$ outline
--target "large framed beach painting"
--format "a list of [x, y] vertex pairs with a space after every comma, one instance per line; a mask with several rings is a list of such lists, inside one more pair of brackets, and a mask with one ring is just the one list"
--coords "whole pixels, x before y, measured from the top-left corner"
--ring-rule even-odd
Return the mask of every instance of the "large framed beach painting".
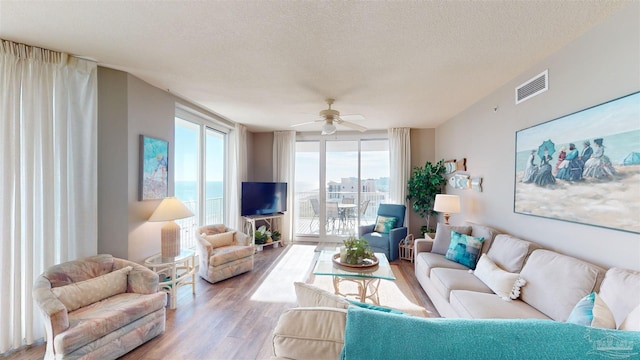
[[603, 227], [640, 234], [640, 91], [632, 94], [516, 132], [516, 147], [514, 212], [519, 213]]
[[168, 141], [162, 140], [147, 136], [140, 135], [140, 147], [139, 152], [140, 156], [139, 183], [139, 200], [151, 200], [162, 199], [168, 196], [168, 159], [169, 145]]

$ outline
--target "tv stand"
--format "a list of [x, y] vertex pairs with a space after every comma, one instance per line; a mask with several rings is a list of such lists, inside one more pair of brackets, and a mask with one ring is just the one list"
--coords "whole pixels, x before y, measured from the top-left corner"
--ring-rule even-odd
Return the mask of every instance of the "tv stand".
[[265, 221], [268, 231], [273, 231], [278, 229], [278, 219], [282, 218], [285, 215], [282, 213], [273, 213], [275, 214], [263, 215], [257, 215], [243, 216], [244, 226], [244, 232], [251, 237], [251, 244], [255, 246], [257, 251], [262, 251], [264, 246], [269, 246], [278, 247], [281, 243], [284, 244], [284, 240], [273, 241], [269, 243], [261, 244], [255, 244], [256, 221]]

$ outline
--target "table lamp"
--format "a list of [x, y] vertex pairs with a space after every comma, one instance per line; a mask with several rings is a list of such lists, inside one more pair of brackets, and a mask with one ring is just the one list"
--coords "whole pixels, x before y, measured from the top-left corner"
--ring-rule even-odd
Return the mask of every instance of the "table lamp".
[[168, 197], [163, 199], [161, 203], [153, 213], [149, 219], [152, 222], [158, 222], [167, 221], [161, 228], [161, 254], [162, 258], [169, 258], [178, 256], [180, 253], [180, 227], [174, 220], [190, 217], [194, 215], [180, 200], [175, 197]]
[[437, 194], [435, 198], [434, 211], [440, 212], [444, 212], [445, 222], [446, 225], [449, 225], [449, 221], [450, 213], [460, 213], [460, 200], [459, 196], [455, 195]]

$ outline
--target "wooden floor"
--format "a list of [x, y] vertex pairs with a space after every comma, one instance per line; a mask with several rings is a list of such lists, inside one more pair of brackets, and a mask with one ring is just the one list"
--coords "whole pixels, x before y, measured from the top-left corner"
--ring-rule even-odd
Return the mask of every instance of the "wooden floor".
[[[192, 296], [190, 287], [182, 287], [179, 291], [176, 310], [167, 310], [166, 327], [165, 333], [135, 349], [121, 358], [129, 360], [144, 359], [198, 360], [203, 359], [267, 359], [272, 356], [271, 333], [280, 315], [286, 309], [296, 305], [292, 302], [265, 302], [255, 301], [251, 297], [266, 279], [270, 272], [293, 246], [275, 248], [266, 247], [254, 257], [255, 262], [253, 271], [212, 285], [197, 276], [196, 295]], [[407, 261], [396, 260], [412, 286], [417, 297], [432, 316], [437, 317], [437, 312], [415, 278], [413, 264]], [[34, 360], [43, 358], [45, 344], [38, 344], [11, 353], [6, 359]], [[309, 272], [308, 264], [300, 263], [300, 272]], [[263, 294], [265, 289], [259, 288]]]

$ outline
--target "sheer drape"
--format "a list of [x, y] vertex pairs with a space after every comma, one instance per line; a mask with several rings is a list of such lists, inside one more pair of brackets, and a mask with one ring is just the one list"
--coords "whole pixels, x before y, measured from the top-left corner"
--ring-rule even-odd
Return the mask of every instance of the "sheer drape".
[[0, 353], [31, 343], [45, 334], [40, 315], [33, 302], [31, 291], [35, 278], [51, 265], [84, 256], [97, 254], [97, 68], [95, 63], [70, 57], [65, 54], [0, 40], [0, 210], [0, 268], [4, 274], [0, 286]]
[[248, 175], [247, 137], [247, 127], [241, 124], [236, 124], [235, 129], [231, 130], [229, 136], [230, 143], [229, 144], [230, 154], [229, 179], [230, 189], [227, 203], [228, 225], [230, 228], [241, 230], [242, 225], [240, 203], [241, 205], [241, 182], [247, 181]]
[[390, 195], [390, 202], [397, 204], [405, 204], [406, 200], [407, 186], [408, 179], [411, 173], [410, 128], [392, 128], [388, 130], [390, 163], [390, 183], [389, 187]]
[[274, 131], [273, 152], [273, 171], [274, 181], [279, 182], [288, 182], [287, 190], [288, 194], [287, 201], [287, 211], [283, 217], [281, 233], [282, 237], [285, 241], [290, 242], [293, 234], [293, 209], [294, 187], [295, 171], [294, 167], [295, 163], [295, 151], [296, 131]]

